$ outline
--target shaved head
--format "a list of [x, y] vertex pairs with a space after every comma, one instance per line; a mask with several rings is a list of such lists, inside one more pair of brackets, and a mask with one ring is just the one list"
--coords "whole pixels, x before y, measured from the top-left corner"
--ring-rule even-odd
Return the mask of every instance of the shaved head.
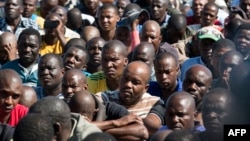
[[85, 26], [81, 34], [81, 38], [87, 42], [91, 39], [95, 37], [100, 37], [100, 31], [94, 26]]

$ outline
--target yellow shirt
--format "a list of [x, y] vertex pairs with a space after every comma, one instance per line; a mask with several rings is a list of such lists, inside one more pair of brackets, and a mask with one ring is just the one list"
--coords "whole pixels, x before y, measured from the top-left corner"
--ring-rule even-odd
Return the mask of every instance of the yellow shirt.
[[101, 72], [97, 72], [91, 75], [87, 78], [88, 89], [91, 93], [95, 94], [99, 92], [102, 92], [108, 90], [110, 89], [108, 88], [106, 82], [106, 78], [103, 72], [104, 71], [99, 71]]
[[[62, 54], [62, 46], [60, 41], [58, 39], [55, 44], [51, 45], [46, 44], [45, 41], [42, 41], [42, 44], [39, 52], [41, 56], [42, 56], [48, 53]], [[66, 38], [67, 42], [69, 39], [70, 38]]]

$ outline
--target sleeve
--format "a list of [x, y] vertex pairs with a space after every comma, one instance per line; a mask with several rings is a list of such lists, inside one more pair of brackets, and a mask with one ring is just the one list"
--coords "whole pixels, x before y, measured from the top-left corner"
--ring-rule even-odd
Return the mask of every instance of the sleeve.
[[118, 119], [129, 114], [128, 110], [123, 106], [115, 103], [113, 102], [107, 102], [106, 105], [106, 111], [107, 119], [105, 120], [111, 120]]
[[165, 114], [165, 110], [163, 101], [158, 101], [151, 109], [149, 113], [150, 114], [155, 114], [161, 121], [163, 126], [164, 124], [165, 126], [165, 122], [164, 118]]
[[0, 140], [3, 141], [9, 141], [13, 138], [14, 130], [15, 128], [10, 126], [6, 124], [0, 124]]
[[132, 31], [130, 32], [131, 40], [131, 49], [132, 47], [131, 51], [133, 51], [136, 46], [140, 43], [139, 32], [137, 31]]

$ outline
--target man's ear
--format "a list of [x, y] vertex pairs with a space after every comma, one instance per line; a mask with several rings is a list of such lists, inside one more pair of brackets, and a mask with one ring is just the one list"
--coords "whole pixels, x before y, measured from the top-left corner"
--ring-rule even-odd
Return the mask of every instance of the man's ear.
[[56, 135], [60, 134], [61, 130], [61, 126], [59, 122], [57, 122], [53, 124], [54, 131], [54, 135]]
[[162, 35], [160, 35], [159, 38], [160, 44], [162, 40]]
[[128, 62], [128, 58], [126, 58], [128, 57], [124, 58], [124, 66], [127, 66]]
[[120, 20], [120, 16], [118, 14], [117, 16], [117, 22], [121, 21]]
[[146, 84], [145, 88], [145, 92], [143, 93], [147, 92], [148, 88], [149, 88], [149, 84]]

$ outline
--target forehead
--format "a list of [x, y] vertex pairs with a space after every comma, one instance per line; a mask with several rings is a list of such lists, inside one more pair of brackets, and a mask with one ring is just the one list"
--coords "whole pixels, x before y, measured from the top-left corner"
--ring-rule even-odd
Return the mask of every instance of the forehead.
[[25, 34], [21, 35], [19, 40], [17, 41], [22, 42], [26, 42], [27, 40], [31, 41], [30, 40], [37, 42], [38, 42], [38, 37], [36, 35], [28, 34]]
[[29, 3], [36, 4], [37, 0], [23, 0], [24, 3]]
[[124, 77], [129, 76], [131, 78], [135, 78], [140, 79], [146, 81], [147, 74], [148, 76], [149, 74], [146, 69], [145, 69], [141, 66], [139, 64], [137, 65], [131, 65], [127, 67], [124, 71], [123, 76], [126, 76]]
[[21, 4], [21, 0], [6, 0], [6, 3], [10, 3]]
[[[154, 64], [156, 65], [154, 66], [161, 66], [168, 67], [166, 66], [171, 67], [175, 67], [176, 66], [176, 62], [175, 61], [172, 57], [168, 56], [164, 56], [166, 57], [156, 60]], [[156, 68], [157, 70], [157, 67]]]
[[229, 100], [225, 94], [215, 93], [207, 95], [204, 99], [204, 105], [215, 105], [223, 107], [227, 105], [229, 102]]
[[109, 8], [100, 9], [99, 15], [108, 15], [106, 14], [111, 15], [116, 15], [117, 12], [116, 12], [115, 8], [111, 7], [107, 7]]
[[208, 0], [193, 0], [193, 4], [199, 4], [197, 3], [201, 4], [200, 3], [204, 4], [208, 2]]
[[17, 76], [12, 76], [14, 75], [10, 73], [6, 73], [7, 76], [8, 74], [8, 78], [6, 78], [6, 77], [0, 80], [0, 89], [13, 89], [14, 87], [15, 91], [16, 91], [20, 90], [21, 92], [22, 87], [22, 83]]
[[66, 16], [66, 13], [65, 9], [61, 8], [63, 7], [59, 7], [53, 10], [53, 11], [58, 14], [61, 15]]
[[76, 73], [70, 72], [72, 73], [66, 73], [63, 78], [63, 83], [78, 83], [76, 84], [83, 82], [81, 81], [82, 75], [78, 73]]
[[39, 62], [39, 66], [47, 65], [52, 66], [59, 66], [58, 60], [54, 57], [52, 56], [47, 56], [49, 57], [41, 58], [41, 60]]
[[245, 34], [249, 36], [250, 34], [250, 30], [246, 29], [239, 29], [237, 33], [236, 34], [236, 35], [241, 34]]
[[148, 23], [144, 25], [142, 31], [143, 33], [150, 32], [151, 32], [158, 35], [159, 33], [160, 35], [159, 29], [160, 31], [160, 27], [155, 25], [156, 24], [150, 23]]
[[240, 3], [250, 3], [250, 0], [240, 0]]
[[185, 80], [194, 80], [201, 81], [205, 81], [205, 83], [208, 83], [209, 77], [209, 75], [205, 72], [203, 68], [199, 68], [195, 67], [197, 68], [192, 68], [187, 71], [186, 75]]
[[193, 108], [190, 106], [192, 105], [187, 103], [190, 103], [186, 97], [178, 96], [176, 96], [172, 98], [168, 101], [167, 106], [166, 108], [169, 109], [177, 109], [182, 110], [188, 112], [194, 112], [189, 109]]
[[103, 56], [108, 55], [108, 53], [113, 54], [117, 54], [121, 55], [122, 54], [122, 50], [120, 46], [115, 46], [114, 44], [114, 46], [106, 48], [104, 48], [103, 52], [102, 50], [102, 55], [105, 55]]
[[103, 47], [105, 43], [105, 41], [99, 38], [98, 39], [94, 39], [90, 41], [89, 41], [88, 45], [91, 47], [95, 47], [96, 45], [99, 46]]

